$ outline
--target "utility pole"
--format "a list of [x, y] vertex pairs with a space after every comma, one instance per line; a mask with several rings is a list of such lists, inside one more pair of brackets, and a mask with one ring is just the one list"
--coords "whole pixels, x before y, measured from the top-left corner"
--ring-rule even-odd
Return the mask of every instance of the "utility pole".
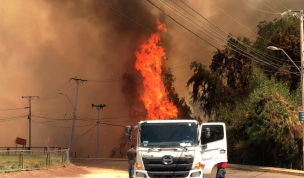
[[70, 154], [68, 155], [71, 155], [72, 151], [71, 153], [72, 148], [73, 138], [74, 128], [76, 116], [76, 112], [77, 100], [78, 92], [79, 84], [82, 82], [84, 82], [88, 80], [79, 79], [76, 77], [77, 78], [72, 78], [69, 80], [73, 80], [75, 81], [77, 85], [76, 87], [75, 102], [73, 108], [73, 115], [72, 124], [71, 133], [69, 146], [69, 150]]
[[[303, 48], [304, 50], [303, 41], [303, 10], [297, 11], [292, 11], [290, 10], [283, 13], [282, 16], [286, 15], [290, 15], [298, 17], [300, 20], [300, 45], [301, 63], [301, 68], [300, 66], [301, 72], [301, 79], [302, 97], [302, 108], [304, 109], [304, 76], [303, 68], [304, 60]], [[303, 171], [304, 169], [304, 122], [302, 122], [303, 137], [302, 140], [303, 162]]]
[[31, 148], [31, 100], [36, 97], [39, 98], [39, 96], [22, 96], [22, 98], [28, 98], [29, 100], [29, 108], [28, 106], [29, 110], [29, 114], [28, 116], [29, 124], [29, 151]]
[[103, 104], [96, 105], [92, 104], [92, 110], [95, 106], [96, 107], [98, 112], [97, 119], [97, 129], [96, 144], [96, 148], [95, 157], [98, 158], [98, 148], [99, 134], [99, 113], [100, 109], [104, 109], [102, 108], [107, 106]]

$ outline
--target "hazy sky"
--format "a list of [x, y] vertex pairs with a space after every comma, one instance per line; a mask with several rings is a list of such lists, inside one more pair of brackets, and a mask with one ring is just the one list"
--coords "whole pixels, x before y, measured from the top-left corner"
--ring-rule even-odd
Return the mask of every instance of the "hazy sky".
[[[46, 141], [49, 136], [48, 146], [68, 147], [70, 136], [71, 120], [57, 120], [61, 119], [70, 119], [72, 115], [72, 107], [68, 97], [74, 105], [75, 93], [75, 82], [68, 80], [73, 77], [89, 80], [79, 86], [77, 109], [77, 118], [76, 123], [73, 146], [79, 157], [95, 156], [96, 127], [82, 137], [77, 138], [90, 129], [96, 123], [97, 111], [91, 108], [91, 104], [104, 104], [108, 106], [100, 111], [101, 122], [122, 125], [135, 123], [129, 117], [131, 108], [140, 108], [140, 106], [130, 104], [121, 90], [122, 86], [121, 77], [122, 73], [129, 73], [138, 74], [135, 68], [135, 51], [150, 35], [155, 30], [155, 23], [157, 19], [166, 24], [167, 32], [162, 33], [164, 48], [168, 59], [165, 65], [170, 66], [177, 80], [174, 85], [180, 96], [185, 97], [188, 101], [189, 95], [185, 84], [192, 74], [189, 68], [190, 62], [196, 60], [208, 65], [214, 48], [189, 32], [163, 14], [145, 0], [35, 0], [0, 0], [0, 70], [1, 74], [0, 131], [1, 142], [0, 147], [13, 146], [15, 137], [28, 138], [28, 109], [21, 109], [28, 106], [28, 100], [20, 97], [29, 95], [42, 97], [32, 101], [32, 146], [46, 146]], [[269, 21], [279, 17], [287, 9], [304, 9], [304, 1], [300, 0], [201, 0], [188, 0], [187, 3], [209, 20], [227, 32], [237, 36], [245, 35], [254, 39], [255, 35], [250, 30], [256, 32], [257, 23], [264, 20]], [[112, 149], [118, 145], [125, 128], [106, 125], [100, 125], [100, 136], [99, 157], [108, 157]], [[223, 45], [211, 40], [205, 33], [196, 30], [194, 26], [184, 20], [157, 0], [151, 1], [159, 6], [178, 21], [218, 47]], [[213, 26], [196, 15], [200, 20], [202, 25], [214, 32], [220, 32]], [[171, 0], [165, 1], [180, 10]], [[172, 0], [181, 6], [186, 8], [179, 0]], [[66, 93], [67, 97], [57, 93]], [[186, 10], [194, 15], [193, 10]], [[145, 118], [139, 116], [136, 120]]]

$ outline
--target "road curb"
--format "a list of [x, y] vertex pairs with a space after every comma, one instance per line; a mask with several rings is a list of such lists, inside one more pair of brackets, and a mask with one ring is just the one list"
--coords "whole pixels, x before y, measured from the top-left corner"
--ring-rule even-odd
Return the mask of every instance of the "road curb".
[[251, 171], [267, 172], [276, 173], [287, 174], [291, 175], [304, 176], [304, 171], [299, 170], [287, 169], [281, 168], [269, 167], [265, 167], [249, 165], [230, 164], [229, 164], [228, 162], [227, 167], [227, 168], [231, 168], [235, 169]]

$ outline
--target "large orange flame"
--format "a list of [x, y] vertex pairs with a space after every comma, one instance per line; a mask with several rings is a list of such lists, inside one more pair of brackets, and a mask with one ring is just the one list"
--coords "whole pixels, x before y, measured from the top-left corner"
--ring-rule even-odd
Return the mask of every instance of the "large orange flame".
[[[173, 104], [173, 103], [168, 100], [161, 74], [162, 72], [161, 68], [162, 64], [162, 58], [165, 56], [164, 49], [160, 44], [160, 32], [152, 34], [150, 39], [140, 46], [140, 47], [135, 53], [137, 59], [135, 64], [136, 69], [141, 71], [141, 75], [145, 78], [143, 82], [145, 90], [143, 95], [141, 95], [141, 99], [143, 102], [148, 112], [147, 117], [148, 120], [163, 120], [177, 117], [178, 110]], [[161, 24], [157, 19], [156, 25], [159, 30], [167, 31], [165, 24]]]

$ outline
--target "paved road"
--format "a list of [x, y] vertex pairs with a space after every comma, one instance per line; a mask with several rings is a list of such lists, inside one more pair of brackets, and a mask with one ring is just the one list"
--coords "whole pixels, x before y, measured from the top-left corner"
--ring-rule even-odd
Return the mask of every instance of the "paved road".
[[[110, 169], [115, 169], [127, 172], [128, 166], [126, 161], [117, 161], [97, 160], [74, 160], [71, 162], [77, 166], [84, 166], [89, 168]], [[231, 169], [227, 168], [227, 171], [226, 178], [299, 178], [302, 176], [297, 176], [284, 174], [272, 173], [244, 171], [240, 170]], [[216, 171], [215, 167], [212, 172], [212, 174], [206, 175], [205, 174], [205, 178], [215, 178]]]

